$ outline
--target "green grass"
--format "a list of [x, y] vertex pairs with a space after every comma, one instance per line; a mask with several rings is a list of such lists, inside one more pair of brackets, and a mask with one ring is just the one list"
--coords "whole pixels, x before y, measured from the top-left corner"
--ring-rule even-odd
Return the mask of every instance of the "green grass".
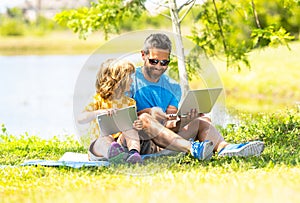
[[[37, 159], [58, 160], [66, 151], [81, 152], [86, 152], [84, 148], [70, 136], [65, 139], [54, 138], [47, 140], [27, 135], [9, 135], [3, 125], [0, 131], [0, 193], [0, 202], [159, 202], [275, 202], [300, 202], [300, 176], [300, 111], [295, 105], [295, 101], [300, 101], [299, 84], [300, 73], [298, 61], [300, 50], [300, 42], [291, 43], [292, 52], [285, 47], [254, 52], [250, 54], [252, 70], [243, 69], [240, 73], [234, 70], [227, 70], [223, 62], [214, 62], [223, 81], [226, 93], [226, 105], [231, 110], [237, 112], [240, 120], [240, 125], [230, 125], [225, 129], [220, 129], [227, 141], [236, 142], [259, 139], [265, 142], [266, 148], [262, 156], [247, 158], [221, 158], [214, 156], [210, 161], [200, 162], [188, 156], [184, 157], [159, 159], [141, 166], [118, 166], [93, 168], [73, 169], [62, 167], [57, 168], [47, 167], [19, 166], [24, 160]], [[87, 54], [93, 52], [102, 42], [103, 38], [90, 38], [86, 41], [80, 41], [73, 35], [51, 35], [44, 38], [0, 38], [0, 55], [47, 54]]]
[[272, 113], [277, 111], [280, 109], [293, 108], [297, 102], [300, 102], [299, 80], [300, 76], [299, 59], [300, 55], [300, 42], [294, 42], [290, 44], [291, 50], [289, 51], [284, 45], [277, 48], [270, 48], [263, 50], [257, 50], [251, 53], [249, 57], [251, 64], [251, 69], [249, 70], [245, 68], [240, 72], [231, 69], [227, 70], [224, 63], [219, 62], [215, 63], [223, 82], [226, 92], [226, 104], [228, 108], [236, 110], [240, 112], [249, 112], [253, 113], [262, 112], [267, 112]]
[[86, 54], [90, 54], [94, 52], [104, 41], [103, 35], [97, 33], [93, 35], [86, 40], [81, 40], [74, 34], [69, 32], [63, 31], [65, 32], [54, 32], [54, 33], [39, 37], [37, 36], [31, 36], [9, 37], [0, 37], [0, 55], [56, 55], [60, 54], [63, 55]]
[[239, 142], [257, 139], [263, 140], [267, 146], [261, 157], [237, 158], [219, 158], [216, 154], [210, 161], [198, 161], [189, 156], [168, 158], [162, 158], [147, 162], [143, 165], [133, 166], [122, 165], [107, 167], [74, 169], [63, 167], [54, 168], [50, 167], [32, 166], [22, 167], [18, 165], [28, 159], [46, 159], [53, 160], [57, 159], [67, 151], [85, 152], [84, 148], [70, 136], [63, 141], [56, 138], [45, 140], [27, 135], [17, 136], [8, 135], [4, 125], [0, 138], [0, 164], [5, 166], [0, 171], [0, 190], [1, 202], [119, 202], [123, 201], [130, 202], [202, 202], [300, 202], [300, 197], [299, 193], [300, 185], [300, 113], [298, 109], [283, 111], [273, 114], [259, 114], [254, 117], [244, 113], [239, 127], [232, 125], [220, 130], [229, 142]]

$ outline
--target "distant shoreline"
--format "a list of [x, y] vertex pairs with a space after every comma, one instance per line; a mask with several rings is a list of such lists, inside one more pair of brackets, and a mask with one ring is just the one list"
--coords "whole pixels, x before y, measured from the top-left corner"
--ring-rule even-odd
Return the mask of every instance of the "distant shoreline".
[[21, 55], [68, 55], [85, 54], [89, 54], [96, 50], [100, 46], [105, 42], [103, 35], [97, 33], [92, 35], [85, 40], [79, 39], [77, 35], [70, 32], [65, 31], [61, 32], [56, 32], [43, 36], [22, 36], [4, 37], [0, 36], [0, 55], [4, 56]]

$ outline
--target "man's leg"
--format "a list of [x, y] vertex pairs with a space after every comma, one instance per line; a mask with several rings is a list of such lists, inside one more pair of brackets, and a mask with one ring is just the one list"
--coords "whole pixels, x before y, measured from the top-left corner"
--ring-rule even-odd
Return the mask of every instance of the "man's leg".
[[214, 150], [218, 152], [219, 156], [241, 156], [245, 157], [250, 156], [257, 156], [261, 154], [264, 149], [264, 143], [260, 141], [255, 141], [237, 144], [230, 144], [226, 142], [222, 136], [217, 130], [210, 122], [205, 119], [198, 117], [182, 128], [181, 127], [180, 131], [177, 133], [186, 139], [195, 138], [200, 141], [209, 140], [213, 142], [214, 146]]
[[182, 136], [184, 139], [188, 140], [191, 138], [198, 140], [202, 142], [206, 140], [209, 140], [213, 142], [214, 146], [214, 151], [219, 151], [227, 145], [228, 145], [227, 141], [226, 143], [223, 137], [213, 125], [208, 120], [201, 117], [197, 117], [197, 118], [193, 120], [188, 124], [179, 129], [178, 135]]
[[139, 116], [139, 119], [143, 121], [143, 126], [144, 136], [139, 139], [149, 140], [151, 139], [155, 144], [163, 148], [176, 151], [185, 152], [189, 152], [191, 147], [191, 143], [187, 140], [183, 139], [183, 138], [172, 131], [166, 128], [151, 116], [146, 113], [144, 113]]
[[[148, 114], [143, 114], [139, 117], [143, 122], [143, 128], [147, 139], [151, 139], [155, 144], [163, 148], [175, 151], [184, 152], [189, 152], [196, 158], [200, 160], [205, 160], [211, 158], [213, 151], [213, 144], [211, 141], [197, 142], [191, 142], [183, 138], [172, 131], [166, 128], [155, 119]], [[141, 137], [140, 139], [146, 139]]]

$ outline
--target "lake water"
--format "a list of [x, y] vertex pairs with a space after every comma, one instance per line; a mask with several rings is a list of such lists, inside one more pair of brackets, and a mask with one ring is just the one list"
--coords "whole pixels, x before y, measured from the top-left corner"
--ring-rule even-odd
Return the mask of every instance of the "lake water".
[[[55, 136], [60, 136], [80, 133], [79, 126], [75, 126], [74, 119], [74, 114], [77, 115], [83, 108], [86, 104], [87, 100], [94, 94], [94, 81], [96, 73], [100, 63], [105, 59], [118, 57], [123, 54], [104, 55], [106, 54], [81, 55], [70, 56], [66, 55], [42, 56], [0, 56], [0, 74], [1, 78], [0, 93], [0, 125], [2, 122], [6, 126], [8, 133], [15, 135], [23, 134], [26, 132], [30, 135], [36, 135], [46, 139]], [[211, 116], [215, 124], [224, 125], [232, 120], [225, 112], [224, 91], [222, 95], [219, 99], [212, 112]], [[207, 78], [206, 84], [213, 83], [212, 86], [220, 86], [219, 82], [215, 83], [216, 73], [210, 68], [203, 72], [203, 77]], [[136, 64], [138, 60], [141, 60], [139, 55], [133, 55], [131, 59]], [[215, 78], [211, 81], [209, 78]]]
[[9, 133], [16, 135], [27, 132], [31, 135], [36, 135], [47, 138], [57, 135], [70, 134], [74, 134], [75, 130], [73, 120], [73, 97], [74, 87], [79, 73], [88, 57], [85, 55], [77, 55], [75, 56], [0, 56], [0, 72], [1, 80], [0, 91], [1, 95], [0, 104], [0, 123], [4, 123]]

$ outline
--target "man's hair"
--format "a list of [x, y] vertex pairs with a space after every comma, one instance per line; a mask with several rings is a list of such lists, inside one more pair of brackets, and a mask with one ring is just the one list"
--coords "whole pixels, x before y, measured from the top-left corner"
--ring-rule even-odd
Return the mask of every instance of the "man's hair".
[[145, 54], [149, 54], [149, 49], [157, 48], [158, 49], [168, 50], [171, 54], [172, 46], [171, 42], [168, 36], [164, 34], [160, 33], [154, 33], [156, 34], [151, 34], [151, 35], [147, 37], [144, 43], [143, 52], [144, 50]]

